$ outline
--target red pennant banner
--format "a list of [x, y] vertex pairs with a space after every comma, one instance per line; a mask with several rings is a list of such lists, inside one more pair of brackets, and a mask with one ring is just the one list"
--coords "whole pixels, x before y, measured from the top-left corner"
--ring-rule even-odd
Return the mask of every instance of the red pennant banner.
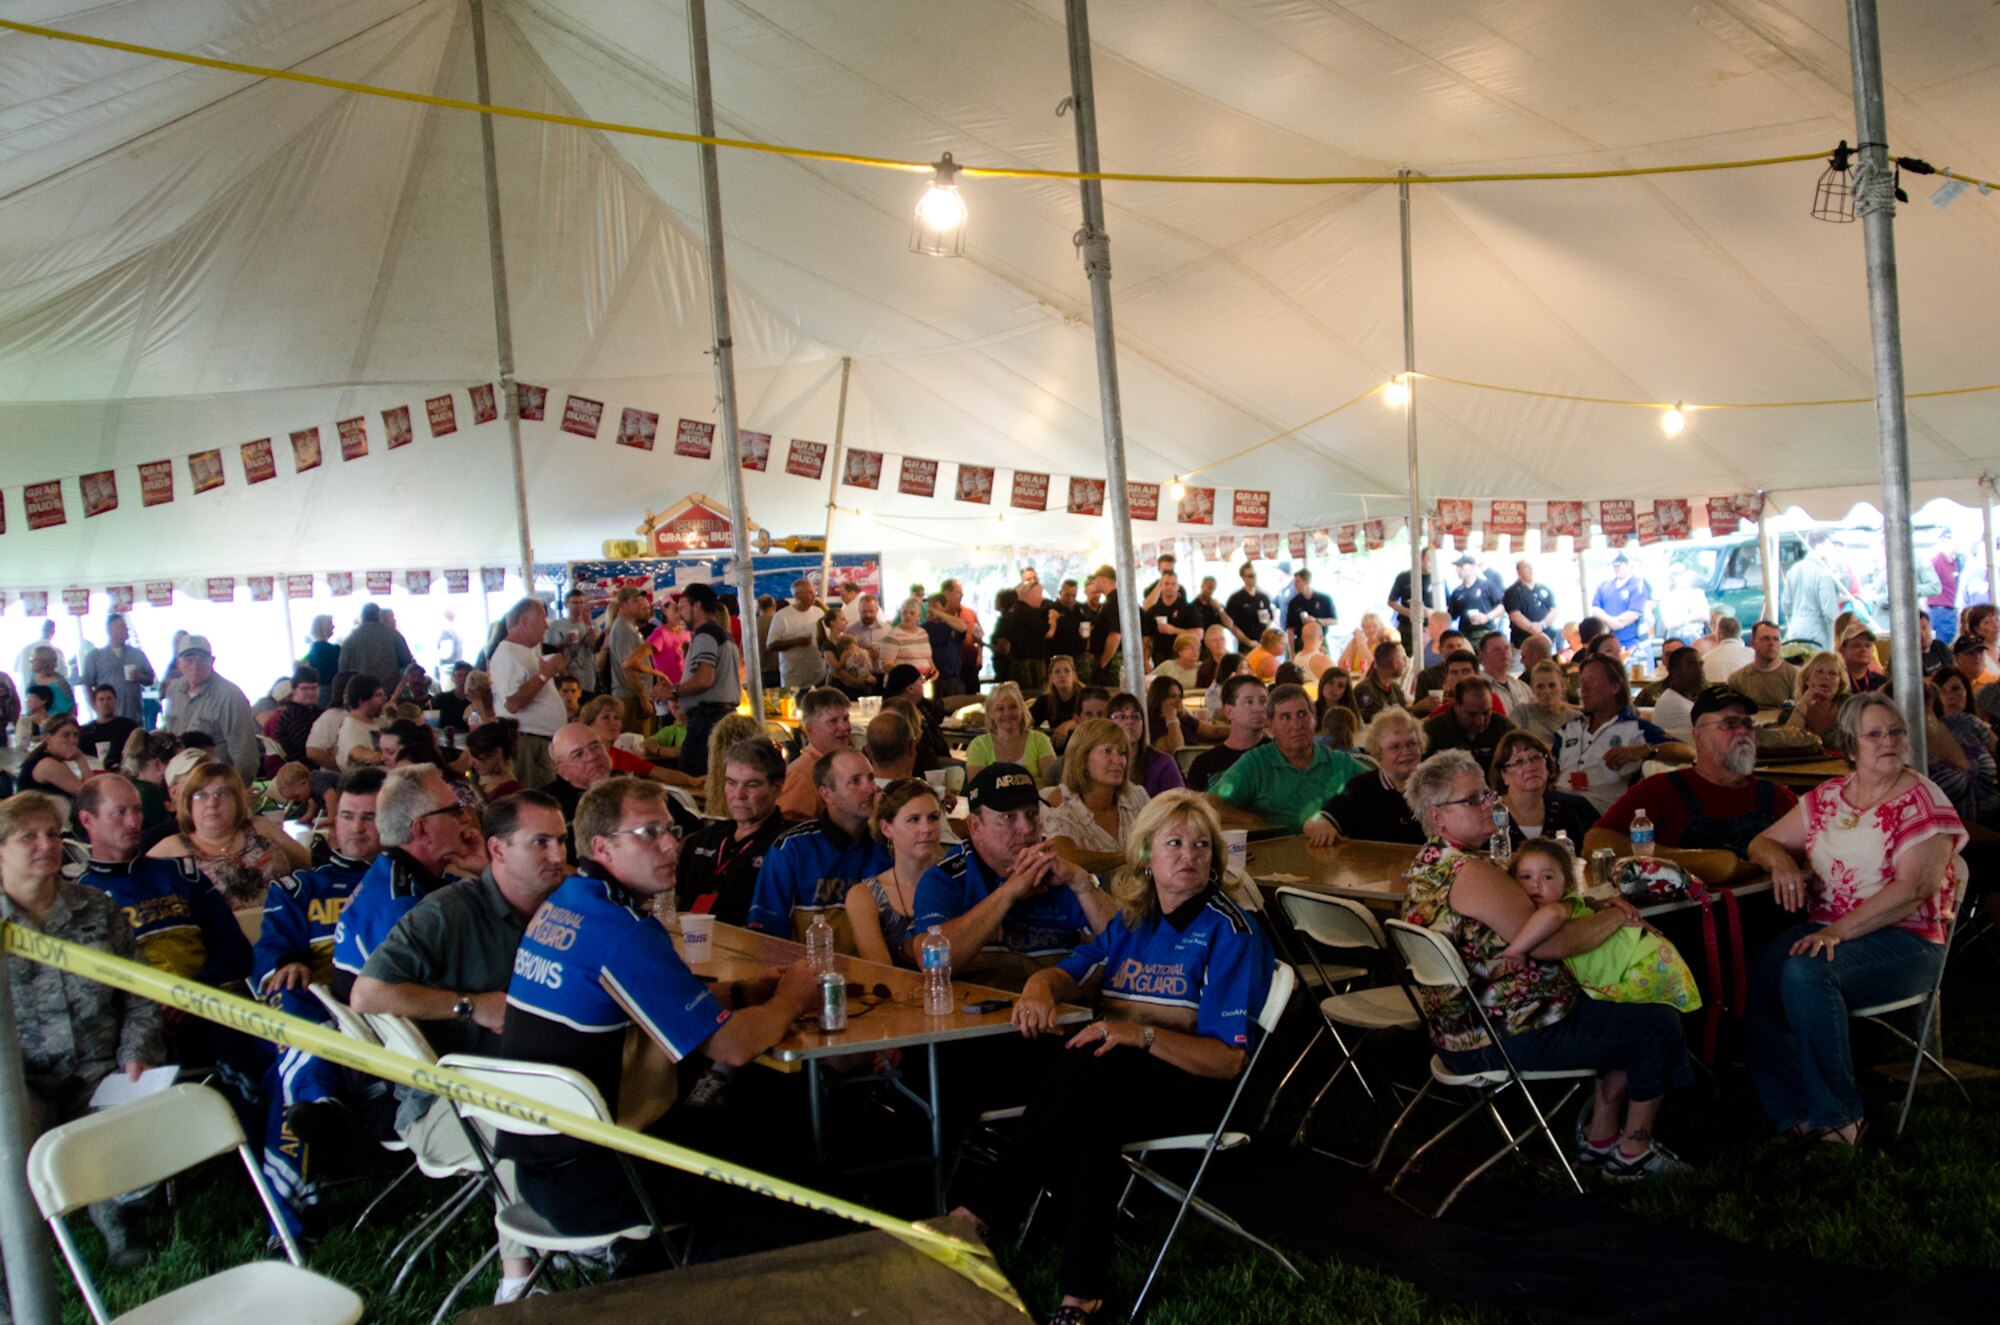
[[384, 596], [391, 593], [393, 586], [393, 571], [382, 570], [365, 572], [365, 590], [372, 596]]
[[1663, 539], [1684, 540], [1692, 536], [1690, 502], [1683, 499], [1658, 499], [1653, 504], [1653, 514], [1658, 532]]
[[409, 593], [417, 595], [428, 595], [432, 582], [432, 573], [428, 570], [406, 570], [404, 577], [405, 588]]
[[103, 470], [81, 476], [79, 483], [85, 518], [93, 517], [116, 509], [119, 504], [114, 470]]
[[1524, 534], [1527, 527], [1527, 502], [1520, 500], [1496, 500], [1490, 503], [1490, 516], [1486, 527], [1489, 533], [1508, 535]]
[[499, 418], [496, 389], [492, 384], [480, 384], [470, 388], [469, 393], [475, 425], [489, 423]]
[[1659, 542], [1662, 536], [1656, 513], [1652, 511], [1638, 513], [1635, 517], [1635, 523], [1638, 542], [1643, 546], [1650, 545]]
[[515, 387], [519, 417], [525, 421], [543, 421], [546, 415], [547, 388], [517, 383]]
[[[225, 477], [220, 449], [190, 454], [188, 458], [192, 490], [198, 494], [213, 490], [224, 485]], [[268, 459], [270, 449], [268, 438], [263, 444]], [[275, 465], [272, 461], [269, 477], [275, 477]]]
[[346, 462], [360, 459], [368, 455], [368, 442], [364, 420], [358, 417], [337, 421], [336, 426], [342, 460]]
[[67, 588], [62, 591], [62, 599], [67, 612], [74, 616], [83, 616], [89, 614], [91, 592], [86, 588]]
[[1735, 533], [1742, 521], [1736, 498], [1732, 497], [1712, 497], [1706, 500], [1709, 529], [1711, 536], [1727, 536]]
[[430, 433], [433, 439], [457, 432], [454, 401], [450, 393], [425, 400]]
[[1233, 495], [1233, 525], [1245, 528], [1266, 528], [1269, 522], [1269, 491], [1236, 489]]
[[935, 496], [938, 468], [938, 461], [905, 456], [901, 462], [897, 491], [902, 494], [930, 498]]
[[354, 579], [352, 572], [328, 572], [326, 578], [330, 595], [336, 597], [350, 596], [353, 591]]
[[386, 442], [386, 449], [395, 449], [408, 445], [414, 440], [411, 411], [408, 406], [400, 406], [382, 411]]
[[1197, 541], [1205, 560], [1215, 560], [1218, 554], [1218, 539], [1211, 537], [1198, 539]]
[[1584, 503], [1580, 501], [1551, 501], [1546, 504], [1546, 524], [1559, 536], [1581, 537], [1585, 531], [1586, 521]]
[[560, 426], [561, 431], [588, 438], [596, 438], [600, 427], [604, 407], [602, 402], [570, 395], [566, 400], [563, 416]]
[[741, 466], [745, 471], [764, 472], [768, 470], [770, 454], [773, 440], [771, 434], [739, 430], [739, 449]]
[[1045, 474], [1014, 471], [1010, 504], [1013, 508], [1034, 511], [1046, 511], [1050, 476]]
[[1178, 505], [1178, 518], [1181, 523], [1200, 525], [1212, 524], [1214, 519], [1216, 489], [1209, 487], [1196, 487], [1188, 486]]
[[1072, 514], [1095, 516], [1102, 514], [1106, 495], [1106, 484], [1104, 479], [1071, 477], [1068, 482], [1067, 510]]
[[63, 525], [66, 521], [61, 482], [58, 480], [27, 484], [24, 488], [24, 500], [28, 528], [32, 531]]
[[[650, 452], [654, 449], [658, 432], [659, 414], [628, 407], [622, 411], [619, 428], [614, 441], [619, 445]], [[683, 440], [677, 439], [676, 454], [682, 454]], [[705, 448], [701, 453], [703, 459], [709, 454]], [[682, 426], [684, 439], [686, 424], [684, 420]]]
[[309, 574], [288, 574], [285, 578], [285, 594], [288, 599], [310, 599], [314, 593], [314, 575]]
[[1336, 545], [1342, 554], [1354, 554], [1357, 549], [1357, 526], [1353, 524], [1345, 524], [1337, 527], [1335, 533]]
[[[1216, 539], [1217, 555], [1220, 559], [1227, 560], [1235, 553], [1239, 541], [1235, 535], [1223, 534]], [[1245, 540], [1252, 545], [1246, 549], [1247, 555], [1254, 559], [1255, 550], [1254, 540]]]
[[1635, 532], [1637, 528], [1634, 502], [1628, 499], [1600, 500], [1599, 507], [1599, 520], [1605, 535], [1610, 538], [1617, 539]]
[[788, 445], [786, 468], [788, 474], [816, 480], [822, 478], [827, 448], [825, 444], [792, 438]]
[[491, 567], [482, 567], [481, 572], [481, 584], [483, 592], [495, 592], [504, 588], [505, 580], [505, 568]]
[[1386, 542], [1386, 526], [1383, 520], [1377, 519], [1364, 522], [1363, 527], [1363, 535], [1368, 549], [1372, 551], [1381, 548]]
[[[272, 439], [266, 438], [243, 443], [240, 448], [241, 460], [248, 484], [256, 484], [277, 477]], [[198, 493], [221, 485], [223, 481], [219, 450], [191, 455], [189, 461], [193, 490]]]
[[295, 474], [319, 468], [323, 460], [319, 428], [315, 427], [291, 432], [290, 439], [295, 461]]
[[1313, 549], [1316, 555], [1324, 556], [1329, 553], [1331, 544], [1330, 530], [1322, 528], [1312, 531]]
[[1128, 515], [1133, 520], [1153, 521], [1158, 519], [1160, 492], [1160, 484], [1128, 481]]
[[1763, 493], [1741, 493], [1734, 498], [1739, 516], [1746, 521], [1757, 522], [1762, 514], [1765, 500]]
[[995, 468], [987, 466], [975, 466], [960, 464], [957, 470], [955, 496], [956, 500], [976, 504], [990, 504], [992, 500], [995, 475]]
[[1436, 502], [1434, 518], [1439, 528], [1445, 533], [1456, 537], [1468, 533], [1472, 526], [1472, 502], [1467, 499], [1441, 499]]
[[1293, 558], [1305, 558], [1307, 551], [1307, 536], [1305, 531], [1292, 531], [1287, 535], [1290, 554]]
[[843, 485], [866, 489], [879, 489], [884, 459], [883, 453], [877, 451], [851, 450], [846, 455], [845, 471], [842, 478]]
[[111, 611], [121, 613], [132, 611], [135, 597], [134, 586], [125, 586], [110, 586], [107, 590]]
[[[674, 451], [676, 456], [706, 460], [712, 457], [716, 425], [708, 422], [683, 418], [677, 422]], [[629, 417], [634, 411], [627, 409], [626, 413]]]
[[174, 601], [174, 586], [172, 580], [146, 581], [145, 592], [148, 605], [156, 607], [171, 607]]
[[274, 597], [274, 577], [269, 575], [251, 575], [247, 579], [253, 602], [271, 602]]
[[48, 593], [44, 591], [23, 591], [22, 600], [25, 616], [46, 617], [48, 613]]
[[143, 463], [139, 466], [142, 507], [149, 507], [172, 502], [174, 485], [172, 462], [168, 460]]
[[446, 569], [443, 573], [448, 594], [467, 594], [470, 590], [470, 569]]
[[229, 603], [234, 602], [235, 586], [234, 577], [210, 577], [205, 581], [206, 595], [210, 602]]

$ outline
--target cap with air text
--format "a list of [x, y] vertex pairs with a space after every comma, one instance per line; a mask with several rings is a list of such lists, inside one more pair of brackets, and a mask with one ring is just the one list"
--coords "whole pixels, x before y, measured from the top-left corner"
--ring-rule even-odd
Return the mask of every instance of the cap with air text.
[[1022, 766], [1009, 763], [995, 763], [983, 768], [967, 786], [968, 808], [975, 811], [988, 809], [1003, 812], [1038, 806], [1040, 801], [1034, 777]]

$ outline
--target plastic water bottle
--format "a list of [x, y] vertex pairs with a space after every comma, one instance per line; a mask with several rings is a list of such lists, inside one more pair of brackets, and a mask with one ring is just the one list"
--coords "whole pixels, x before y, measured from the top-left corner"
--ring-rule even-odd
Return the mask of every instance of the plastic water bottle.
[[1557, 830], [1553, 836], [1552, 841], [1570, 853], [1573, 863], [1573, 881], [1579, 892], [1584, 886], [1585, 864], [1575, 849], [1565, 830]]
[[1629, 825], [1629, 835], [1634, 855], [1640, 857], [1652, 857], [1655, 853], [1655, 827], [1644, 810], [1640, 809], [1635, 814]]
[[951, 975], [951, 946], [940, 926], [933, 926], [918, 943], [918, 955], [923, 978], [925, 1014], [929, 1016], [948, 1016], [954, 1011], [954, 994]]
[[824, 913], [817, 914], [806, 932], [806, 956], [809, 966], [816, 972], [824, 973], [833, 969], [835, 944], [834, 930]]
[[1496, 801], [1492, 811], [1493, 829], [1489, 842], [1489, 853], [1495, 863], [1505, 868], [1511, 856], [1510, 816], [1503, 802]]

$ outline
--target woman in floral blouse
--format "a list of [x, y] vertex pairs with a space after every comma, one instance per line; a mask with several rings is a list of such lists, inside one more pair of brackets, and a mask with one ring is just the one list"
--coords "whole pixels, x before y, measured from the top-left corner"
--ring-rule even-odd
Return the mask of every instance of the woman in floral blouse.
[[1749, 845], [1750, 860], [1771, 874], [1774, 901], [1785, 910], [1807, 909], [1805, 917], [1754, 958], [1744, 1036], [1751, 1074], [1769, 1118], [1788, 1140], [1852, 1147], [1859, 1144], [1865, 1127], [1863, 1103], [1854, 1076], [1847, 1010], [1922, 994], [1934, 984], [1942, 967], [1946, 925], [1966, 870], [1958, 854], [1970, 837], [1948, 799], [1933, 782], [1909, 768], [1906, 726], [1893, 701], [1876, 692], [1849, 697], [1838, 714], [1841, 739], [1855, 761], [1854, 773], [1823, 782]]
[[1638, 920], [1636, 910], [1621, 902], [1570, 922], [1522, 961], [1502, 955], [1535, 909], [1524, 890], [1481, 852], [1492, 832], [1492, 793], [1478, 764], [1464, 751], [1445, 751], [1423, 760], [1405, 783], [1404, 798], [1429, 839], [1409, 872], [1403, 919], [1438, 932], [1452, 944], [1467, 969], [1478, 1008], [1458, 990], [1424, 987], [1417, 990], [1434, 1043], [1447, 1067], [1458, 1072], [1492, 1071], [1504, 1065], [1488, 1031], [1489, 1023], [1506, 1041], [1506, 1056], [1522, 1071], [1592, 1068], [1598, 1071], [1595, 1100], [1578, 1140], [1575, 1160], [1615, 1178], [1635, 1179], [1668, 1174], [1686, 1166], [1654, 1140], [1654, 1128], [1665, 1092], [1692, 1081], [1679, 1014], [1666, 1006], [1610, 1003], [1584, 998], [1561, 958], [1597, 947], [1619, 927]]

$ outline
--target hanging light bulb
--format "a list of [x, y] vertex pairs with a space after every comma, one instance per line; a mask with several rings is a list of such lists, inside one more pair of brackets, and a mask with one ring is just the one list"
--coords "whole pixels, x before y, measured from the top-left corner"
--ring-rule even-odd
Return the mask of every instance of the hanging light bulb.
[[1408, 404], [1409, 392], [1404, 375], [1400, 375], [1391, 379], [1381, 390], [1381, 397], [1384, 403], [1393, 408], [1399, 408]]
[[1682, 434], [1686, 424], [1686, 419], [1681, 403], [1677, 402], [1673, 407], [1664, 412], [1661, 420], [1663, 431], [1668, 438], [1675, 438]]
[[965, 225], [968, 213], [955, 181], [960, 169], [947, 151], [934, 166], [934, 179], [916, 206], [910, 242], [911, 251], [932, 256], [959, 256], [963, 254]]
[[1168, 486], [1167, 493], [1169, 499], [1175, 502], [1179, 502], [1185, 498], [1186, 492], [1186, 487], [1180, 476], [1175, 476]]

